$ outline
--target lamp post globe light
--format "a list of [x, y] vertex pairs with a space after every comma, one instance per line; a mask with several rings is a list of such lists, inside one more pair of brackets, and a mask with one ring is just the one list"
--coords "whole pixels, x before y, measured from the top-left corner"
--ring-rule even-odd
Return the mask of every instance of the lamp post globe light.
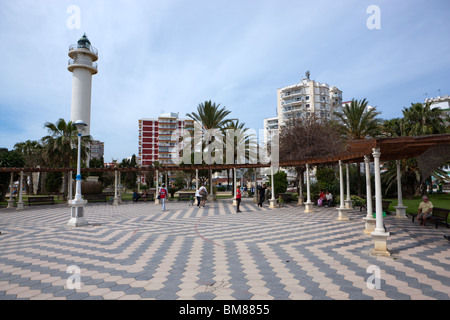
[[83, 200], [81, 194], [81, 139], [82, 133], [88, 125], [83, 121], [79, 120], [74, 123], [77, 128], [78, 132], [78, 140], [77, 163], [76, 190], [75, 199], [68, 202], [71, 207], [71, 217], [68, 223], [69, 226], [77, 227], [84, 226], [88, 224], [84, 217], [84, 206], [88, 201]]

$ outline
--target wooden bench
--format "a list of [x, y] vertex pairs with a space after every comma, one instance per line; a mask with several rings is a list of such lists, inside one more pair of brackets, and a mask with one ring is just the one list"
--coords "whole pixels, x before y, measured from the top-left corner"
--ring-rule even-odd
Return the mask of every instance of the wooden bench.
[[142, 194], [139, 194], [139, 198], [138, 196], [137, 200], [132, 198], [133, 202], [144, 201], [144, 202], [147, 201], [154, 201], [154, 193], [147, 193], [146, 198], [143, 197]]
[[[450, 213], [450, 209], [447, 209], [434, 207], [432, 213], [430, 217], [425, 220], [430, 221], [434, 221], [436, 229], [438, 228], [439, 222], [444, 222], [448, 229], [450, 226], [448, 220]], [[417, 218], [418, 214], [419, 213], [412, 213], [408, 214], [412, 217], [412, 222], [414, 222], [416, 216]]]
[[281, 196], [282, 200], [283, 198], [283, 203], [291, 203], [292, 199], [292, 194], [290, 193], [281, 193], [277, 195], [280, 196]]
[[[382, 200], [382, 211], [386, 213], [387, 214], [389, 214], [389, 207], [392, 202], [393, 201]], [[375, 200], [372, 200], [372, 209], [374, 213], [376, 209], [375, 204]], [[367, 205], [361, 205], [360, 207], [360, 211], [362, 211], [362, 208], [365, 208], [367, 211]]]
[[104, 202], [106, 203], [108, 199], [109, 195], [105, 194], [87, 194], [83, 196], [85, 201], [86, 200], [87, 200], [91, 202]]
[[179, 193], [178, 196], [178, 201], [189, 200], [190, 200], [191, 196], [195, 199], [195, 193], [189, 193], [183, 192], [185, 193]]
[[54, 197], [52, 196], [47, 196], [45, 197], [28, 197], [28, 203], [30, 207], [32, 203], [33, 204], [47, 204], [51, 203], [52, 205], [56, 202], [54, 202]]

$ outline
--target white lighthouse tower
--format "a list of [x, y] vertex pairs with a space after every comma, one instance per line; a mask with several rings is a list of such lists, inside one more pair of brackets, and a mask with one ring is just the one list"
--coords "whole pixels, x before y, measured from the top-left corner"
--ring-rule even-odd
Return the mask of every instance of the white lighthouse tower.
[[73, 73], [71, 112], [71, 121], [74, 123], [80, 120], [84, 121], [87, 125], [83, 135], [90, 135], [91, 102], [92, 75], [98, 74], [97, 62], [98, 58], [98, 52], [96, 48], [92, 46], [85, 34], [77, 43], [70, 46], [68, 54], [70, 58], [68, 65], [68, 70]]

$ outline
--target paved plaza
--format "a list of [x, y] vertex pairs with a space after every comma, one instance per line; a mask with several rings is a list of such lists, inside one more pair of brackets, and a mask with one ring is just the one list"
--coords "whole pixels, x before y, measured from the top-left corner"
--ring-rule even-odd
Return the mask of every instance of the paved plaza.
[[90, 226], [75, 228], [66, 226], [70, 216], [70, 208], [64, 205], [26, 207], [23, 211], [0, 208], [0, 300], [27, 299], [114, 299], [199, 300], [296, 300], [325, 299], [352, 300], [427, 299], [450, 300], [450, 243], [442, 236], [450, 234], [450, 230], [443, 226], [436, 229], [432, 225], [421, 227], [409, 219], [399, 220], [390, 215], [384, 220], [390, 236], [387, 242], [391, 257], [376, 257], [369, 254], [374, 244], [371, 237], [364, 235], [364, 213], [356, 210], [349, 212], [350, 221], [337, 221], [337, 213], [335, 208], [315, 208], [315, 212], [306, 214], [301, 206], [291, 205], [275, 209], [259, 208], [250, 200], [244, 198], [241, 207], [242, 213], [236, 213], [229, 199], [207, 204], [206, 208], [191, 207], [185, 202], [170, 202], [164, 214], [159, 206], [150, 202], [127, 203], [117, 206], [106, 204], [87, 204], [85, 214]]

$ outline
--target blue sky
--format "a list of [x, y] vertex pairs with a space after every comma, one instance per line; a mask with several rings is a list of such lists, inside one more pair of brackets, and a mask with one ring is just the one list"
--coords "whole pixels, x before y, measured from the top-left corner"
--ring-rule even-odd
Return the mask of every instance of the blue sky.
[[[38, 140], [47, 134], [44, 122], [56, 122], [60, 117], [70, 121], [72, 74], [67, 70], [68, 48], [85, 33], [99, 52], [99, 73], [93, 77], [91, 123], [91, 136], [105, 142], [105, 161], [124, 158], [138, 153], [138, 119], [156, 117], [162, 112], [179, 112], [181, 116], [196, 110], [197, 104], [211, 99], [232, 111], [231, 115], [255, 130], [262, 128], [264, 118], [276, 116], [276, 89], [299, 82], [310, 69], [312, 79], [334, 85], [343, 91], [344, 100], [365, 98], [382, 113], [383, 118], [388, 119], [401, 116], [402, 109], [414, 102], [422, 102], [427, 97], [450, 94], [450, 22], [448, 18], [450, 2], [446, 0], [391, 0], [387, 1], [343, 0], [338, 1], [268, 0], [106, 0], [102, 1], [0, 0], [0, 137], [0, 147], [12, 149], [15, 143], [28, 140]], [[366, 12], [370, 4], [380, 7], [381, 29], [372, 31], [365, 23], [371, 15]], [[80, 29], [68, 29], [67, 22], [71, 15], [67, 10], [72, 4], [80, 8]]]

